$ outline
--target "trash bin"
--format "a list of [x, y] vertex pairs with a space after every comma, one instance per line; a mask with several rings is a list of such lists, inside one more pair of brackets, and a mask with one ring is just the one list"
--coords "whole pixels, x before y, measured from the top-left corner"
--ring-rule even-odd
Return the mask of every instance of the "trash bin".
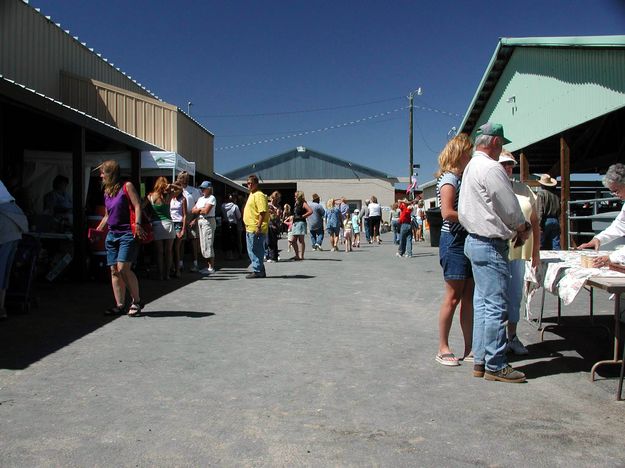
[[427, 210], [426, 215], [429, 226], [429, 230], [430, 242], [432, 247], [438, 247], [440, 243], [440, 235], [443, 221], [441, 212], [440, 208], [434, 208]]

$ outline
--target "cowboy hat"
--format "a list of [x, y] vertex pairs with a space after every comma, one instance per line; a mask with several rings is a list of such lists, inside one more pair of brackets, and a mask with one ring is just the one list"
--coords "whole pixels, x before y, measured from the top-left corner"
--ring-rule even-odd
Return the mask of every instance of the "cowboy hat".
[[546, 186], [552, 187], [557, 185], [557, 181], [548, 174], [542, 174], [539, 180], [538, 181], [541, 185]]

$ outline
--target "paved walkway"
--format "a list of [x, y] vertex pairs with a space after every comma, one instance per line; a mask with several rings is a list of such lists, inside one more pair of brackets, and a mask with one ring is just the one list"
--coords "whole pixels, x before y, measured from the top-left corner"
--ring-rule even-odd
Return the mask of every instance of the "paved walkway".
[[[3, 346], [0, 373], [0, 466], [539, 466], [624, 466], [625, 402], [614, 402], [615, 377], [590, 384], [587, 373], [593, 361], [611, 350], [609, 338], [600, 332], [571, 330], [548, 335], [542, 344], [537, 333], [527, 322], [520, 323], [520, 337], [529, 345], [530, 357], [516, 363], [530, 376], [527, 384], [502, 384], [472, 377], [470, 365], [446, 369], [434, 361], [437, 344], [437, 311], [444, 290], [436, 249], [418, 245], [413, 259], [395, 258], [393, 245], [387, 242], [380, 246], [367, 245], [351, 254], [307, 251], [307, 261], [267, 264], [268, 279], [245, 280], [246, 267], [223, 263], [216, 275], [175, 288], [168, 284], [144, 282], [145, 289], [156, 288], [162, 295], [148, 304], [145, 317], [104, 320], [98, 313], [111, 301], [106, 285], [87, 285], [66, 299], [73, 312], [55, 309], [45, 303], [29, 316], [14, 317], [0, 326], [3, 339], [21, 332], [31, 347]], [[45, 330], [35, 335], [28, 327], [36, 320], [64, 329], [65, 340], [48, 339]], [[597, 294], [596, 314], [609, 314], [611, 305], [602, 294]], [[581, 297], [564, 313], [581, 315], [587, 299]], [[452, 330], [452, 348], [463, 349], [457, 320]], [[552, 311], [556, 301], [548, 297], [547, 305]]]

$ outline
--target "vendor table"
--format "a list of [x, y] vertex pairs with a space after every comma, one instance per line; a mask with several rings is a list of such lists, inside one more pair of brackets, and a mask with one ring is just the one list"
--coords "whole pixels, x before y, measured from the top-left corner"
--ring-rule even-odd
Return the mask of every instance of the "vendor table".
[[[625, 274], [603, 268], [582, 268], [580, 259], [581, 251], [541, 251], [541, 266], [537, 272], [533, 272], [527, 267], [525, 279], [534, 285], [534, 289], [540, 285], [544, 286], [542, 304], [544, 308], [544, 292], [547, 291], [558, 296], [558, 318], [560, 314], [561, 300], [566, 305], [570, 304], [582, 288], [589, 290], [590, 294], [589, 312], [592, 318], [593, 310], [593, 289], [599, 289], [614, 295], [614, 315], [613, 330], [614, 344], [612, 359], [597, 361], [591, 369], [591, 381], [595, 381], [595, 374], [598, 368], [605, 365], [623, 364], [623, 358], [619, 359], [618, 351], [621, 344], [621, 335], [620, 312], [621, 294], [625, 294]], [[623, 379], [620, 378], [616, 398], [620, 400], [622, 389]], [[532, 292], [528, 296], [526, 316], [530, 315], [529, 311]], [[600, 252], [599, 254], [606, 254], [610, 252]], [[541, 307], [541, 320], [543, 311]]]

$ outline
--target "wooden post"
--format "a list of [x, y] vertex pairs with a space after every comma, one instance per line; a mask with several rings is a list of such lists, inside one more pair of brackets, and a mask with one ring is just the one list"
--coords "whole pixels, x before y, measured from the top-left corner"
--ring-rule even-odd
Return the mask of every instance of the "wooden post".
[[520, 167], [520, 180], [522, 183], [526, 183], [529, 179], [529, 164], [527, 158], [523, 152], [521, 152], [519, 157]]
[[560, 165], [561, 187], [561, 195], [560, 199], [561, 203], [561, 215], [560, 219], [561, 233], [560, 239], [561, 243], [561, 248], [567, 251], [570, 245], [569, 230], [569, 222], [568, 203], [570, 199], [570, 149], [564, 136], [561, 136], [560, 141]]
[[86, 139], [85, 130], [83, 127], [73, 128], [72, 137], [72, 170], [73, 188], [72, 192], [73, 204], [73, 243], [74, 247], [73, 262], [73, 272], [77, 280], [84, 280], [87, 276], [87, 261], [86, 224], [84, 201], [84, 165], [86, 149]]
[[141, 189], [140, 185], [141, 167], [141, 151], [135, 148], [131, 148], [131, 181], [139, 194]]

